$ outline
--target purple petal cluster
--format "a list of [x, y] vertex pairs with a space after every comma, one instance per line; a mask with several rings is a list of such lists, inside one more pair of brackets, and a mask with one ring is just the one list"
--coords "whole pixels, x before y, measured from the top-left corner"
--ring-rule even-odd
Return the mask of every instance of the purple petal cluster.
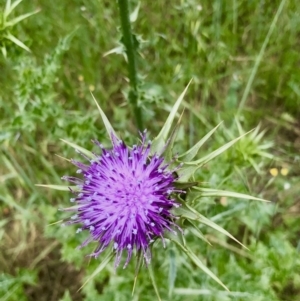
[[89, 161], [88, 165], [72, 160], [79, 169], [76, 173], [82, 173], [84, 180], [66, 176], [62, 178], [78, 185], [80, 191], [74, 192], [77, 196], [70, 201], [77, 202], [76, 206], [66, 209], [77, 213], [65, 224], [81, 224], [77, 231], [89, 230], [90, 236], [80, 247], [87, 245], [90, 241], [97, 241], [98, 245], [95, 251], [91, 255], [96, 257], [109, 246], [115, 250], [116, 257], [115, 266], [119, 266], [123, 251], [127, 252], [127, 256], [124, 267], [129, 263], [134, 251], [142, 253], [147, 264], [151, 259], [150, 245], [156, 238], [160, 238], [164, 241], [163, 236], [165, 231], [175, 232], [174, 227], [178, 227], [174, 222], [174, 217], [171, 212], [172, 208], [180, 206], [172, 197], [177, 191], [174, 186], [175, 177], [174, 170], [169, 170], [169, 165], [164, 162], [164, 158], [159, 155], [150, 155], [151, 142], [147, 143], [143, 133], [141, 144], [129, 148], [124, 142], [113, 137], [113, 148], [109, 150], [104, 148], [99, 142], [95, 142], [102, 150], [101, 155], [95, 155], [94, 159]]

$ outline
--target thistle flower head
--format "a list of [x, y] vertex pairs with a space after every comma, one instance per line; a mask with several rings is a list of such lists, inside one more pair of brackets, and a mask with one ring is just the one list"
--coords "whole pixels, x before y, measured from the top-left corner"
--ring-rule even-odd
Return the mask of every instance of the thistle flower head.
[[129, 263], [134, 249], [143, 255], [146, 263], [150, 263], [151, 255], [149, 247], [154, 240], [159, 237], [165, 242], [163, 238], [165, 231], [175, 232], [176, 225], [171, 210], [179, 205], [172, 196], [177, 191], [174, 186], [175, 177], [174, 170], [169, 170], [169, 165], [164, 162], [164, 158], [159, 154], [150, 155], [151, 142], [146, 143], [146, 134], [143, 132], [141, 145], [133, 145], [131, 149], [122, 141], [113, 137], [113, 148], [109, 150], [104, 148], [99, 142], [94, 141], [102, 151], [101, 155], [96, 155], [94, 159], [89, 161], [88, 165], [72, 160], [75, 165], [79, 168], [78, 173], [82, 173], [84, 180], [66, 176], [62, 178], [78, 185], [79, 189], [75, 198], [70, 200], [78, 204], [68, 209], [77, 213], [66, 224], [81, 224], [77, 231], [89, 230], [90, 236], [80, 247], [84, 246], [93, 241], [97, 241], [98, 245], [95, 251], [91, 255], [96, 257], [109, 246], [115, 250], [116, 255], [115, 266], [119, 265], [123, 251], [127, 251], [127, 258], [124, 267]]
[[[182, 163], [176, 168], [171, 168], [172, 152], [179, 122], [169, 136], [171, 126], [188, 87], [188, 85], [174, 104], [166, 121], [159, 133], [154, 139], [152, 144], [146, 142], [146, 133], [141, 134], [142, 140], [140, 144], [129, 147], [118, 138], [108, 119], [94, 98], [103, 122], [112, 142], [112, 149], [106, 149], [99, 142], [94, 141], [102, 151], [99, 155], [93, 154], [87, 150], [71, 142], [63, 141], [75, 148], [88, 160], [88, 165], [74, 160], [70, 161], [79, 168], [77, 173], [83, 173], [81, 178], [66, 176], [62, 178], [78, 185], [76, 191], [67, 186], [41, 184], [40, 186], [63, 190], [69, 189], [77, 195], [70, 202], [76, 202], [75, 206], [63, 210], [76, 212], [66, 224], [80, 224], [77, 233], [85, 230], [90, 233], [88, 239], [82, 243], [81, 248], [92, 241], [98, 242], [97, 249], [90, 255], [96, 257], [109, 247], [111, 250], [92, 277], [101, 271], [109, 261], [112, 255], [112, 250], [116, 254], [115, 267], [120, 264], [123, 252], [127, 253], [124, 268], [128, 264], [134, 252], [144, 256], [147, 265], [151, 259], [150, 244], [159, 237], [164, 242], [164, 237], [167, 232], [172, 232], [178, 236], [171, 235], [167, 237], [192, 260], [194, 264], [202, 270], [227, 290], [226, 286], [210, 271], [184, 242], [182, 229], [175, 222], [178, 218], [181, 222], [188, 220], [191, 227], [198, 237], [207, 242], [195, 222], [204, 224], [226, 235], [244, 247], [245, 246], [224, 229], [200, 213], [193, 205], [198, 197], [191, 202], [180, 200], [179, 195], [184, 192], [175, 188], [190, 189], [199, 192], [201, 196], [219, 197], [223, 196], [244, 199], [249, 199], [261, 201], [265, 200], [240, 193], [201, 187], [199, 182], [194, 182], [190, 180], [198, 169], [225, 151], [247, 134], [243, 134], [203, 157], [195, 159], [201, 147], [217, 129], [220, 124], [215, 127], [186, 152], [177, 156], [176, 160]], [[150, 265], [149, 274], [157, 295], [158, 291]]]

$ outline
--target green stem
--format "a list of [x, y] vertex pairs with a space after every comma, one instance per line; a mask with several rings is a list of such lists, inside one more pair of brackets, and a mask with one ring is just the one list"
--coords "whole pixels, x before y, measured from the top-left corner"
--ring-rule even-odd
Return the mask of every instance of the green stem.
[[131, 29], [128, 0], [118, 0], [119, 9], [120, 13], [121, 24], [123, 35], [123, 42], [125, 46], [128, 62], [128, 69], [130, 84], [131, 88], [129, 94], [129, 101], [132, 105], [136, 121], [137, 126], [139, 130], [144, 130], [143, 124], [142, 113], [141, 109], [138, 105], [138, 99], [137, 82], [138, 84], [136, 65], [136, 50]]

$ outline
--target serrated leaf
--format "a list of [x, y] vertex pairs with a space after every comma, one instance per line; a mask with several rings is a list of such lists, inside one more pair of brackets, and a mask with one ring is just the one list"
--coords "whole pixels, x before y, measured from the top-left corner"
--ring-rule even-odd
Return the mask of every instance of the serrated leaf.
[[65, 191], [70, 191], [71, 188], [73, 191], [77, 191], [78, 189], [78, 187], [77, 186], [73, 186], [59, 185], [55, 185], [39, 184], [35, 184], [35, 186], [48, 188], [56, 190]]
[[117, 139], [120, 140], [116, 134], [113, 128], [105, 114], [99, 105], [97, 101], [91, 91], [91, 94], [96, 105], [98, 109], [103, 122], [105, 126], [107, 132], [113, 144], [114, 144], [113, 140], [112, 135]]
[[114, 254], [112, 249], [103, 260], [98, 267], [92, 274], [83, 284], [79, 289], [78, 291], [79, 291], [92, 279], [103, 270], [112, 258]]
[[217, 129], [221, 124], [223, 122], [221, 122], [213, 129], [208, 133], [196, 144], [186, 152], [178, 157], [184, 162], [189, 161], [190, 161], [196, 156], [199, 150], [203, 145], [212, 135]]
[[253, 131], [253, 130], [250, 131], [233, 140], [227, 143], [221, 147], [216, 150], [212, 152], [206, 156], [198, 160], [190, 162], [185, 162], [186, 165], [194, 165], [201, 166], [207, 163], [216, 157], [221, 154], [236, 143], [238, 141], [246, 135]]
[[12, 26], [29, 17], [39, 12], [40, 12], [40, 10], [36, 10], [36, 11], [30, 13], [24, 14], [13, 19], [5, 23], [6, 27], [8, 27]]
[[190, 80], [190, 81], [184, 90], [175, 103], [165, 123], [157, 137], [154, 138], [151, 148], [151, 152], [154, 153], [160, 153], [161, 151], [164, 147], [166, 143], [171, 127], [172, 124], [180, 105], [183, 99], [192, 80]]
[[201, 196], [208, 197], [228, 197], [244, 199], [261, 201], [266, 202], [270, 202], [270, 201], [255, 197], [245, 194], [234, 192], [222, 190], [218, 190], [214, 189], [206, 188], [192, 187], [196, 190], [201, 192]]
[[76, 149], [78, 150], [89, 158], [94, 159], [95, 157], [95, 155], [91, 152], [84, 148], [72, 142], [66, 141], [68, 140], [60, 139], [62, 141], [74, 148], [76, 151]]
[[29, 52], [31, 52], [29, 48], [22, 42], [11, 34], [9, 33], [7, 33], [4, 37], [9, 40], [16, 44], [18, 46]]
[[202, 262], [187, 246], [183, 246], [181, 243], [176, 240], [171, 239], [172, 241], [176, 243], [189, 258], [205, 273], [215, 281], [228, 291], [230, 290], [223, 284], [223, 283], [210, 269], [205, 266]]

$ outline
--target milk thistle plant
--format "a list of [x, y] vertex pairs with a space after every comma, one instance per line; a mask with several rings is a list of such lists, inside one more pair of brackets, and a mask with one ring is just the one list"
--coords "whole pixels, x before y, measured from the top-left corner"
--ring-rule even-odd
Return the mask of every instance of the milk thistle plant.
[[[173, 148], [182, 114], [174, 127], [174, 121], [189, 85], [188, 85], [173, 106], [165, 123], [156, 137], [151, 141], [146, 131], [140, 132], [136, 145], [128, 146], [116, 133], [102, 109], [94, 98], [111, 143], [111, 148], [105, 148], [98, 140], [92, 141], [98, 146], [99, 151], [94, 153], [69, 141], [62, 140], [73, 147], [83, 157], [83, 161], [70, 160], [77, 168], [78, 177], [64, 175], [62, 179], [71, 182], [74, 186], [46, 185], [40, 185], [61, 190], [70, 191], [73, 195], [70, 200], [73, 206], [60, 210], [70, 212], [70, 219], [64, 222], [63, 226], [77, 224], [76, 233], [86, 233], [86, 240], [78, 247], [81, 248], [93, 242], [97, 245], [89, 256], [102, 259], [100, 265], [88, 279], [85, 283], [101, 272], [113, 257], [115, 269], [122, 265], [125, 269], [136, 258], [136, 275], [134, 283], [134, 289], [138, 273], [144, 267], [148, 271], [158, 299], [161, 301], [152, 266], [152, 261], [156, 259], [151, 246], [157, 241], [162, 241], [162, 246], [172, 243], [188, 256], [195, 265], [226, 289], [229, 290], [222, 282], [195, 254], [185, 241], [185, 233], [191, 226], [199, 238], [206, 242], [206, 238], [199, 229], [199, 224], [204, 224], [224, 234], [244, 246], [227, 231], [197, 211], [196, 205], [200, 197], [235, 197], [241, 199], [264, 200], [243, 194], [202, 187], [194, 178], [195, 172], [204, 165], [228, 149], [248, 133], [246, 133], [201, 158], [196, 158], [201, 148], [217, 129], [218, 125], [208, 133], [191, 148], [182, 154], [173, 154]], [[141, 108], [138, 103], [138, 91], [135, 55], [136, 51], [130, 26], [128, 2], [119, 0], [119, 5], [124, 47], [126, 51], [130, 84], [129, 99], [138, 129], [143, 130], [143, 121]], [[198, 192], [195, 198], [184, 197], [188, 191]]]
[[[74, 213], [63, 225], [79, 224], [76, 233], [88, 232], [87, 238], [79, 248], [83, 247], [92, 242], [96, 242], [96, 248], [90, 256], [97, 258], [106, 250], [106, 256], [95, 272], [88, 280], [101, 271], [114, 256], [115, 268], [119, 266], [122, 260], [124, 269], [129, 263], [132, 258], [136, 257], [137, 271], [144, 265], [149, 272], [151, 280], [160, 301], [159, 294], [151, 264], [152, 256], [151, 248], [155, 241], [161, 240], [164, 246], [169, 242], [173, 243], [191, 259], [191, 261], [227, 290], [227, 288], [216, 275], [212, 273], [187, 245], [184, 238], [186, 220], [197, 232], [199, 237], [207, 241], [199, 229], [199, 223], [204, 224], [226, 235], [242, 245], [239, 241], [224, 229], [207, 218], [195, 209], [194, 205], [201, 196], [207, 196], [218, 197], [223, 196], [254, 200], [265, 200], [243, 194], [201, 187], [193, 178], [195, 171], [211, 160], [225, 151], [243, 137], [243, 135], [229, 142], [206, 156], [194, 160], [202, 146], [216, 130], [219, 125], [214, 128], [189, 150], [182, 154], [173, 155], [173, 148], [180, 119], [171, 132], [172, 125], [187, 88], [186, 88], [175, 103], [164, 125], [159, 133], [152, 141], [148, 141], [146, 131], [140, 134], [140, 141], [137, 145], [127, 146], [118, 136], [103, 111], [95, 100], [112, 144], [111, 149], [104, 148], [100, 142], [93, 141], [99, 148], [99, 153], [93, 153], [86, 149], [71, 142], [63, 140], [83, 156], [84, 162], [71, 159], [81, 177], [63, 176], [62, 179], [77, 184], [73, 186], [43, 185], [51, 188], [70, 191], [74, 196], [69, 200], [75, 205], [61, 210]], [[183, 196], [190, 190], [200, 193], [194, 200], [185, 200]]]

